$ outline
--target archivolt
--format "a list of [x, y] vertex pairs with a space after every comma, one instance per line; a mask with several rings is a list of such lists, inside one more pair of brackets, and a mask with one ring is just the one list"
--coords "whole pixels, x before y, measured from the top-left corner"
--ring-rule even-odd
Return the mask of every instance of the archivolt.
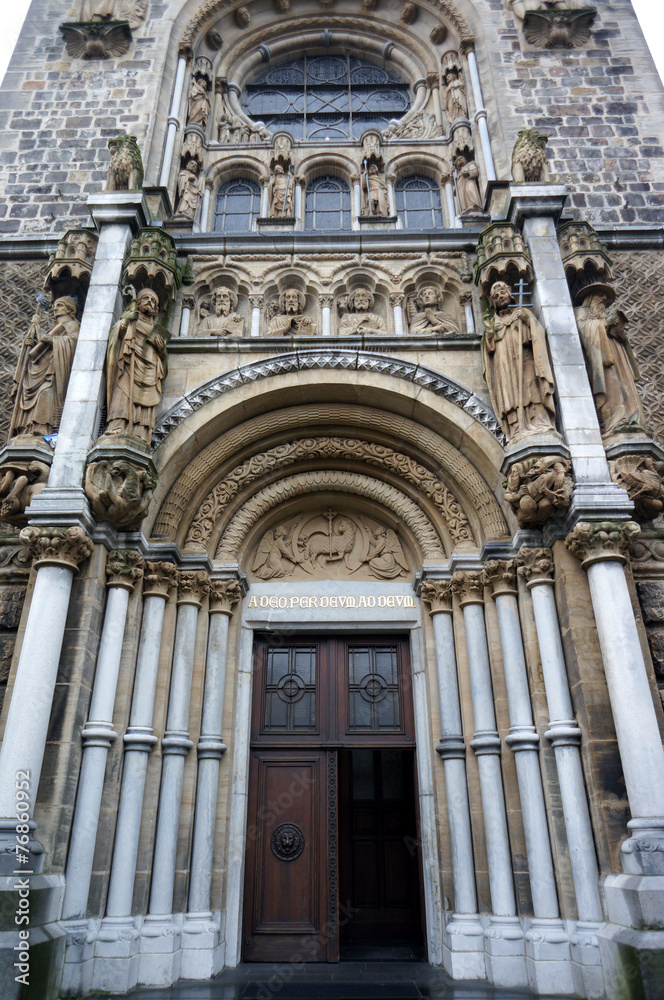
[[413, 502], [393, 487], [367, 476], [351, 473], [324, 470], [298, 474], [272, 484], [259, 492], [246, 503], [231, 520], [222, 535], [215, 556], [216, 560], [227, 562], [236, 560], [244, 539], [255, 523], [268, 511], [293, 497], [322, 490], [353, 494], [363, 496], [391, 510], [410, 529], [420, 548], [424, 559], [442, 560], [446, 557], [444, 547], [431, 522]]

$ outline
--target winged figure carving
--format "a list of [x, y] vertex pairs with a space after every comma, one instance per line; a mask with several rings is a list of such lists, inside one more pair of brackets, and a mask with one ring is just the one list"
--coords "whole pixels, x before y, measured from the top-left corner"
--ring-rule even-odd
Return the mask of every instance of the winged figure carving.
[[100, 21], [85, 24], [71, 23], [61, 24], [60, 29], [64, 38], [68, 55], [73, 58], [90, 59], [100, 59], [113, 58], [123, 55], [128, 51], [131, 40], [131, 31], [127, 22], [104, 22]]
[[580, 46], [586, 43], [590, 37], [592, 25], [596, 16], [596, 9], [590, 8], [565, 10], [546, 7], [539, 10], [530, 10], [525, 15], [523, 28], [525, 37], [528, 42], [542, 48], [571, 48]]

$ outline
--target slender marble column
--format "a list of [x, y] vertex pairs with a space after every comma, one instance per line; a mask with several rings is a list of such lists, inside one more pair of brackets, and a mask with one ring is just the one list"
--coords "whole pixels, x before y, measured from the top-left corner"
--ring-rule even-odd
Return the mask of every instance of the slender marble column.
[[395, 175], [391, 173], [386, 175], [388, 199], [388, 206], [389, 214], [393, 217], [397, 215], [396, 206], [394, 185], [395, 181]]
[[451, 178], [445, 181], [445, 195], [447, 210], [449, 227], [454, 228], [458, 228], [462, 225], [457, 215], [454, 199], [454, 190]]
[[194, 299], [190, 296], [183, 296], [183, 306], [180, 321], [178, 335], [180, 338], [188, 336], [192, 309], [194, 306]]
[[83, 743], [83, 755], [65, 879], [65, 891], [62, 914], [63, 920], [85, 917], [91, 877], [108, 751], [117, 737], [112, 726], [113, 714], [129, 597], [136, 583], [143, 576], [143, 561], [136, 551], [111, 551], [107, 557], [106, 569], [108, 593], [88, 721], [81, 732]]
[[523, 549], [519, 553], [519, 573], [525, 578], [532, 600], [549, 715], [549, 729], [545, 735], [554, 748], [567, 839], [579, 920], [588, 922], [601, 921], [603, 917], [598, 882], [599, 875], [579, 748], [582, 735], [574, 717], [554, 596], [553, 559], [550, 549]]
[[181, 55], [178, 60], [175, 83], [168, 121], [168, 128], [163, 162], [159, 182], [160, 187], [168, 187], [176, 134], [180, 124], [178, 116], [182, 97], [187, 60], [185, 56]]
[[432, 93], [434, 109], [434, 115], [438, 125], [443, 125], [443, 120], [440, 96], [440, 79], [438, 73], [432, 73], [427, 76], [426, 81]]
[[296, 175], [295, 180], [294, 199], [295, 231], [300, 231], [304, 228], [303, 209], [303, 194], [305, 182], [304, 176]]
[[250, 337], [256, 337], [260, 336], [261, 310], [264, 300], [264, 296], [260, 294], [251, 294], [249, 297], [249, 303], [252, 311], [251, 314], [251, 318]]
[[495, 180], [497, 175], [495, 169], [492, 153], [489, 133], [487, 123], [487, 114], [484, 104], [480, 80], [474, 51], [472, 49], [467, 52], [468, 63], [475, 106], [475, 119], [479, 128], [486, 174], [488, 180]]
[[68, 528], [28, 527], [22, 530], [21, 539], [35, 561], [36, 577], [0, 753], [0, 875], [11, 875], [16, 867], [17, 821], [17, 776], [19, 771], [27, 773], [28, 798], [23, 813], [29, 813], [30, 842], [27, 846], [31, 856], [27, 868], [34, 873], [41, 871], [43, 858], [41, 846], [33, 840], [35, 827], [33, 816], [43, 759], [73, 579], [79, 565], [93, 553], [93, 543], [81, 527], [75, 525]]
[[331, 336], [331, 310], [333, 302], [333, 295], [329, 294], [321, 294], [320, 298], [321, 312], [321, 336]]
[[263, 184], [261, 196], [261, 218], [268, 218], [269, 214], [269, 179], [266, 179]]
[[360, 226], [359, 220], [361, 215], [361, 187], [359, 175], [354, 175], [351, 179], [352, 183], [353, 197], [352, 228], [354, 230], [359, 230]]
[[193, 745], [188, 734], [189, 708], [198, 612], [209, 587], [208, 575], [201, 571], [180, 572], [178, 592], [178, 608], [166, 730], [162, 742], [163, 761], [161, 786], [156, 831], [149, 910], [149, 915], [170, 915], [172, 910], [177, 846], [184, 770], [184, 759]]
[[210, 178], [206, 178], [202, 202], [200, 211], [198, 231], [207, 232], [210, 230], [209, 219], [209, 210], [210, 206], [212, 182]]
[[472, 292], [462, 292], [460, 300], [464, 308], [467, 334], [472, 334], [476, 332], [473, 310], [472, 303]]
[[591, 596], [632, 819], [627, 823], [631, 836], [621, 847], [623, 869], [630, 875], [664, 875], [664, 752], [624, 569], [630, 544], [640, 531], [636, 522], [585, 522], [579, 521], [565, 541], [571, 552], [580, 559], [587, 572]]
[[483, 951], [483, 932], [478, 913], [470, 809], [467, 786], [465, 759], [466, 749], [463, 734], [458, 685], [453, 623], [452, 593], [449, 581], [427, 580], [422, 586], [421, 599], [429, 604], [434, 630], [441, 728], [441, 738], [436, 750], [443, 761], [444, 770], [454, 892], [454, 910], [446, 926], [447, 943], [450, 951], [475, 952], [474, 958], [466, 955], [461, 966], [451, 955], [449, 972], [458, 978], [461, 973], [467, 978], [483, 978], [485, 970]]
[[394, 332], [395, 336], [404, 336], [403, 309], [403, 303], [405, 296], [403, 292], [392, 292], [389, 297], [390, 304], [393, 308], [394, 326]]

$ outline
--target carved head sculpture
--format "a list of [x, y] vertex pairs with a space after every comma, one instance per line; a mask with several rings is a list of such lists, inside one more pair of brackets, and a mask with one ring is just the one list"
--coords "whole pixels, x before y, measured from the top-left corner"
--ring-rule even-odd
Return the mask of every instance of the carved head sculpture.
[[199, 171], [199, 165], [196, 159], [190, 159], [186, 165], [185, 170], [192, 174], [194, 177], [198, 175]]
[[144, 288], [139, 291], [137, 297], [137, 306], [139, 312], [152, 318], [156, 317], [159, 312], [159, 297], [151, 288]]
[[55, 301], [53, 305], [53, 313], [56, 318], [63, 316], [68, 316], [73, 319], [76, 317], [77, 309], [75, 300], [69, 296], [63, 296]]
[[368, 171], [370, 175], [377, 175], [379, 174], [379, 170], [377, 165], [375, 164], [371, 164]]
[[301, 314], [304, 310], [306, 303], [306, 297], [303, 293], [296, 289], [287, 289], [279, 295], [279, 308], [283, 314], [292, 315]]
[[370, 311], [373, 307], [374, 303], [374, 296], [369, 289], [362, 287], [356, 289], [348, 295], [347, 303], [347, 307], [350, 312], [362, 313]]
[[424, 285], [418, 292], [415, 300], [418, 308], [423, 309], [430, 308], [441, 305], [443, 296], [439, 289], [432, 285]]
[[237, 295], [226, 287], [218, 287], [212, 294], [212, 305], [216, 316], [225, 316], [229, 315], [231, 311], [234, 311], [237, 305], [238, 299]]
[[278, 175], [283, 175], [284, 173], [283, 167], [281, 165], [277, 164], [274, 168], [274, 172], [275, 176]]
[[466, 157], [459, 153], [454, 159], [454, 168], [459, 172], [463, 167], [467, 165], [467, 161]]
[[513, 300], [513, 295], [509, 285], [502, 281], [498, 281], [493, 284], [490, 291], [490, 301], [496, 311], [506, 310]]

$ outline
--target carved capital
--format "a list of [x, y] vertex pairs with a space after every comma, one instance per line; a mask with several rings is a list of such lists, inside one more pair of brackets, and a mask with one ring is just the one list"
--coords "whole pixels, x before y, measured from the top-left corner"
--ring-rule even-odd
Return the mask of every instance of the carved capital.
[[440, 81], [438, 73], [429, 73], [426, 77], [426, 82], [429, 88], [439, 87]]
[[466, 605], [484, 603], [484, 580], [482, 571], [458, 571], [454, 573], [451, 582], [451, 590], [458, 598], [462, 608]]
[[167, 598], [171, 588], [177, 585], [179, 573], [176, 566], [170, 562], [157, 562], [145, 561], [143, 594], [144, 598], [152, 596]]
[[583, 568], [587, 568], [595, 562], [611, 560], [626, 563], [630, 546], [640, 533], [640, 526], [635, 522], [589, 522], [579, 521], [564, 541], [572, 554], [582, 561]]
[[392, 292], [389, 296], [389, 302], [391, 307], [393, 308], [396, 306], [402, 306], [404, 301], [405, 295], [403, 292]]
[[566, 459], [558, 455], [531, 456], [510, 466], [507, 478], [505, 496], [515, 513], [521, 527], [542, 524], [551, 517], [565, 512], [570, 505], [573, 489], [573, 483], [571, 475], [571, 463]]
[[322, 308], [331, 308], [333, 304], [334, 298], [333, 294], [321, 294], [319, 297], [319, 301]]
[[523, 547], [518, 554], [518, 573], [525, 579], [528, 588], [542, 583], [553, 584], [554, 559], [550, 548], [529, 548]]
[[177, 600], [178, 605], [185, 604], [193, 604], [199, 607], [209, 591], [210, 584], [207, 574], [203, 571], [181, 571], [179, 575], [178, 593]]
[[107, 586], [124, 588], [131, 591], [143, 575], [145, 562], [136, 550], [111, 550], [108, 555], [106, 565], [106, 580]]
[[612, 479], [627, 492], [635, 507], [635, 514], [640, 520], [649, 521], [658, 517], [664, 506], [664, 463], [647, 454], [625, 454], [609, 462]]
[[233, 609], [240, 599], [242, 593], [240, 585], [237, 580], [232, 579], [228, 580], [211, 580], [209, 588], [210, 601], [209, 604], [209, 613], [224, 613], [230, 617], [233, 613]]
[[516, 578], [516, 559], [510, 559], [508, 560], [488, 560], [485, 564], [483, 572], [484, 583], [492, 589], [493, 598], [505, 594], [517, 595]]
[[76, 570], [80, 564], [92, 554], [95, 545], [81, 526], [74, 525], [68, 528], [60, 528], [28, 526], [21, 531], [20, 538], [34, 561], [35, 568], [47, 565], [59, 565]]
[[422, 600], [430, 605], [430, 613], [432, 616], [437, 613], [452, 613], [452, 601], [453, 593], [450, 580], [426, 580], [422, 585], [420, 596]]
[[264, 301], [264, 295], [260, 294], [250, 294], [248, 297], [249, 304], [252, 309], [257, 308], [262, 308]]
[[91, 502], [93, 512], [98, 520], [110, 522], [122, 530], [136, 530], [147, 513], [156, 483], [156, 476], [151, 462], [146, 458], [141, 461], [133, 461], [127, 458], [110, 456], [99, 461], [90, 462], [86, 468], [85, 491]]

